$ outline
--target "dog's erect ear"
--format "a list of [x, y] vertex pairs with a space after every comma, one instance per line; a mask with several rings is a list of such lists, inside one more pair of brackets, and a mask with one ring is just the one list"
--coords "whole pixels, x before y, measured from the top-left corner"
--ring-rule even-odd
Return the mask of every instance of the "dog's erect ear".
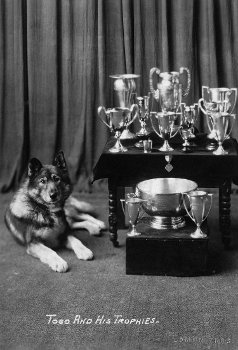
[[36, 158], [32, 158], [29, 163], [28, 166], [28, 176], [30, 177], [35, 175], [39, 173], [39, 172], [42, 167], [42, 165], [40, 161]]
[[56, 156], [53, 162], [53, 165], [58, 167], [58, 168], [63, 170], [67, 170], [67, 166], [64, 156], [63, 151], [60, 151]]

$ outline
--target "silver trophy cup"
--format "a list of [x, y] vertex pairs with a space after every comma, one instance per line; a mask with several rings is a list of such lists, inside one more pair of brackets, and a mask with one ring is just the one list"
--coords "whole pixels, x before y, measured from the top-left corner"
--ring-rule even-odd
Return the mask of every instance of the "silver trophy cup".
[[[197, 190], [189, 193], [184, 193], [183, 196], [183, 201], [185, 209], [190, 218], [193, 220], [197, 227], [196, 231], [191, 234], [191, 237], [196, 238], [204, 238], [208, 236], [201, 230], [201, 226], [203, 222], [208, 216], [210, 212], [212, 205], [212, 194], [208, 194], [208, 193], [204, 191]], [[188, 199], [189, 205], [189, 207], [187, 203], [186, 198]], [[208, 209], [206, 209], [207, 204], [208, 202]]]
[[121, 199], [122, 208], [125, 215], [126, 215], [126, 210], [125, 206], [127, 207], [127, 211], [131, 228], [126, 235], [130, 237], [137, 236], [141, 235], [141, 233], [137, 231], [136, 226], [144, 214], [145, 212], [143, 208], [142, 207], [142, 203], [145, 201], [141, 199], [136, 197], [130, 197], [125, 200]]
[[137, 116], [138, 110], [138, 106], [134, 104], [135, 105], [132, 105], [130, 109], [125, 107], [120, 107], [109, 109], [105, 109], [105, 107], [100, 106], [98, 109], [98, 115], [99, 117], [106, 126], [114, 133], [117, 140], [115, 145], [111, 148], [108, 150], [113, 153], [123, 152], [127, 152], [127, 148], [122, 145], [120, 139], [122, 132], [134, 121]]
[[194, 105], [188, 106], [184, 103], [181, 103], [182, 124], [186, 125], [187, 128], [191, 130], [191, 137], [193, 138], [195, 137], [194, 132], [194, 126], [198, 118], [198, 105], [196, 102]]
[[178, 115], [175, 114], [171, 112], [165, 113], [159, 112], [161, 113], [156, 113], [152, 112], [150, 115], [151, 123], [153, 129], [159, 137], [161, 137], [164, 141], [163, 145], [159, 149], [160, 151], [165, 152], [173, 151], [174, 149], [170, 146], [169, 141], [172, 138], [176, 135], [179, 130], [179, 129], [178, 125], [175, 125], [175, 121], [178, 119]]
[[[160, 104], [163, 112], [164, 111], [176, 112], [183, 98], [189, 94], [191, 81], [190, 76], [190, 70], [184, 67], [181, 67], [179, 72], [165, 72], [161, 73], [159, 68], [155, 67], [150, 70], [149, 82], [150, 80], [150, 89], [153, 94], [155, 98]], [[186, 71], [187, 73], [187, 85], [184, 89], [181, 82], [181, 75]], [[154, 89], [154, 77], [157, 73], [157, 81], [159, 78], [159, 82], [157, 84], [156, 89]]]
[[[114, 80], [114, 104], [118, 107], [125, 108], [129, 108], [129, 110], [134, 103], [135, 103], [134, 98], [135, 93], [136, 89], [136, 78], [137, 80], [140, 76], [141, 75], [131, 74], [116, 74], [118, 75], [114, 75], [108, 76]], [[121, 139], [129, 139], [134, 138], [137, 136], [135, 134], [130, 131], [128, 127], [130, 125], [127, 125], [121, 136]]]
[[[210, 132], [208, 136], [209, 139], [216, 139], [215, 132], [211, 123], [209, 116], [214, 112], [221, 112], [222, 116], [231, 115], [235, 107], [237, 99], [237, 88], [210, 88], [206, 86], [202, 86], [202, 98], [198, 102], [199, 107], [206, 116], [206, 119], [209, 131]], [[213, 148], [211, 146], [211, 151]], [[208, 148], [209, 150], [209, 145]]]
[[149, 106], [151, 97], [151, 93], [148, 93], [148, 96], [138, 97], [140, 96], [136, 97], [136, 98], [138, 102], [138, 109], [139, 107], [138, 115], [138, 119], [140, 123], [140, 129], [136, 134], [137, 137], [142, 138], [134, 145], [139, 148], [143, 148], [143, 139], [148, 136], [151, 132], [150, 128], [146, 127], [148, 126], [146, 125], [149, 118], [150, 113], [150, 109]]
[[218, 143], [218, 147], [214, 152], [213, 150], [213, 154], [218, 155], [224, 155], [228, 154], [228, 151], [225, 151], [223, 147], [223, 142], [230, 137], [230, 134], [232, 130], [236, 117], [236, 115], [232, 114], [224, 114], [220, 112], [213, 112], [209, 114], [209, 119], [213, 129], [214, 137], [217, 141]]

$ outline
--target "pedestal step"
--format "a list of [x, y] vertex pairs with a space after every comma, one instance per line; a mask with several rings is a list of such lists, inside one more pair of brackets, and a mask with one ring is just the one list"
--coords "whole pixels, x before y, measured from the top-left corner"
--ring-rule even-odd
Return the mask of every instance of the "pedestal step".
[[202, 226], [202, 231], [207, 234], [206, 238], [195, 239], [190, 236], [196, 229], [195, 225], [190, 219], [186, 219], [186, 226], [175, 230], [157, 230], [149, 226], [150, 218], [146, 217], [141, 220], [137, 227], [137, 231], [141, 232], [141, 235], [136, 237], [127, 237], [126, 242], [126, 274], [141, 275], [196, 276], [206, 274], [209, 236], [209, 228], [206, 220]]

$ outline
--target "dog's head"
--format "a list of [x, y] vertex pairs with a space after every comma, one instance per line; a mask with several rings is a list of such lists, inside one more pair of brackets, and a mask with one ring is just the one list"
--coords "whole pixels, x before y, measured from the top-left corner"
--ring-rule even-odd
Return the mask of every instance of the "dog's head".
[[28, 192], [31, 197], [42, 204], [46, 204], [63, 205], [66, 199], [68, 198], [72, 191], [72, 184], [69, 175], [66, 163], [63, 152], [61, 150], [56, 156], [52, 164], [53, 165], [42, 165], [38, 159], [34, 158], [31, 159], [28, 166]]

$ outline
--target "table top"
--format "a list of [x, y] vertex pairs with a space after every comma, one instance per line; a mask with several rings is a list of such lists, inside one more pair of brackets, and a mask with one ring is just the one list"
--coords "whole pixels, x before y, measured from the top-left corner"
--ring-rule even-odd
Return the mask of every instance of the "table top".
[[[116, 140], [113, 136], [109, 138], [99, 159], [93, 170], [93, 181], [104, 178], [125, 178], [136, 178], [147, 179], [155, 177], [179, 177], [194, 180], [202, 178], [210, 181], [212, 186], [213, 180], [229, 178], [236, 184], [238, 184], [238, 145], [236, 139], [228, 139], [223, 144], [224, 149], [228, 151], [228, 155], [215, 156], [212, 151], [209, 151], [205, 148], [209, 141], [206, 134], [197, 133], [194, 142], [196, 146], [192, 148], [192, 153], [182, 153], [182, 145], [183, 141], [178, 134], [168, 142], [174, 149], [174, 151], [168, 152], [161, 152], [159, 149], [163, 142], [154, 132], [150, 136], [153, 142], [153, 148], [151, 153], [144, 153], [143, 149], [135, 147], [135, 143], [137, 143], [139, 139], [129, 139], [121, 140], [122, 144], [128, 148], [128, 152], [118, 153], [112, 153], [108, 150], [115, 144]], [[169, 172], [164, 168], [168, 163], [164, 156], [168, 155], [172, 156], [171, 163], [173, 169]]]

